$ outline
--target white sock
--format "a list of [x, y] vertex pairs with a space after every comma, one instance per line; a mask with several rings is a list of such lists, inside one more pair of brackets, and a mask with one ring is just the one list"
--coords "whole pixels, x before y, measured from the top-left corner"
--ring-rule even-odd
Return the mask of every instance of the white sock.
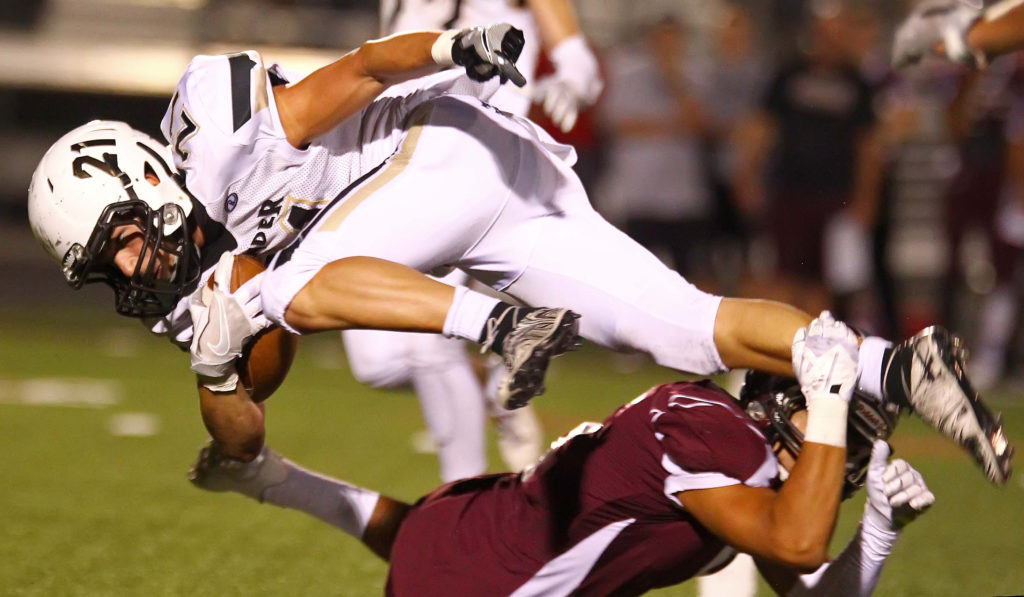
[[488, 317], [500, 300], [471, 290], [463, 286], [456, 286], [455, 292], [451, 307], [449, 308], [443, 328], [443, 334], [448, 337], [456, 337], [466, 339], [476, 343], [480, 342]]
[[289, 473], [284, 481], [265, 490], [261, 496], [264, 502], [306, 513], [338, 528], [360, 540], [380, 497], [379, 493], [318, 474], [303, 468], [288, 460], [283, 461]]
[[859, 349], [858, 368], [858, 390], [879, 400], [883, 399], [882, 376], [883, 359], [885, 351], [893, 346], [892, 342], [879, 337], [870, 336], [863, 339]]

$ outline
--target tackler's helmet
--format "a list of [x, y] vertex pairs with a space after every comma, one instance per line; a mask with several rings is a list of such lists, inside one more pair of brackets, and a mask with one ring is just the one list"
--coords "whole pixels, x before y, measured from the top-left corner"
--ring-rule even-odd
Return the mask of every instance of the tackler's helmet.
[[[122, 122], [96, 120], [76, 128], [59, 139], [42, 158], [33, 175], [29, 189], [28, 210], [32, 232], [46, 251], [61, 264], [67, 283], [77, 289], [88, 283], [103, 282], [115, 291], [115, 308], [120, 314], [137, 317], [160, 316], [169, 313], [198, 275], [197, 256], [191, 237], [188, 217], [192, 211], [191, 199], [174, 175], [171, 156], [166, 146]], [[104, 253], [115, 227], [134, 224], [143, 233], [144, 247], [133, 274], [127, 277], [118, 270]], [[167, 256], [171, 267], [158, 277], [157, 251]]]
[[[794, 454], [799, 454], [804, 440], [803, 434], [792, 422], [793, 413], [806, 409], [806, 400], [796, 379], [750, 371], [741, 390], [739, 399], [741, 406], [752, 420], [758, 425], [772, 444], [780, 443]], [[888, 440], [896, 426], [899, 412], [895, 405], [883, 405], [877, 400], [855, 391], [850, 402], [848, 415], [846, 468], [844, 478], [843, 499], [848, 498], [864, 484], [874, 439]]]

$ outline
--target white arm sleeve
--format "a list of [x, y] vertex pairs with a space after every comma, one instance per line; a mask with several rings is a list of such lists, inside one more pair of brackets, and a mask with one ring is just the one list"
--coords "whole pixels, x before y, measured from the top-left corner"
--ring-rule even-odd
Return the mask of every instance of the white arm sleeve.
[[862, 522], [854, 537], [839, 557], [811, 573], [799, 576], [786, 597], [809, 596], [866, 597], [873, 594], [885, 563], [899, 535], [898, 533], [884, 530]]

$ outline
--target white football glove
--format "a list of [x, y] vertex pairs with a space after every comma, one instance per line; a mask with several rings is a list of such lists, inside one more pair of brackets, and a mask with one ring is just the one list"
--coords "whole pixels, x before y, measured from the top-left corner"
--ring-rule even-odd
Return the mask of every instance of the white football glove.
[[893, 49], [893, 65], [898, 68], [916, 63], [932, 52], [938, 42], [943, 42], [946, 55], [952, 61], [967, 64], [978, 68], [985, 65], [985, 55], [971, 49], [966, 42], [967, 31], [981, 17], [984, 8], [982, 0], [926, 0], [916, 5], [912, 12], [899, 26], [896, 33]]
[[792, 364], [802, 392], [809, 403], [819, 398], [838, 398], [848, 403], [856, 386], [859, 344], [858, 337], [845, 323], [835, 320], [828, 310], [823, 312], [807, 326], [797, 332], [792, 347]]
[[531, 96], [534, 101], [542, 104], [545, 114], [564, 132], [570, 131], [575, 124], [580, 110], [595, 103], [603, 88], [603, 83], [596, 58], [588, 47], [582, 35], [578, 34], [561, 41], [548, 53], [555, 67], [555, 73], [538, 81], [531, 91]]
[[464, 67], [469, 77], [474, 80], [482, 82], [498, 76], [502, 83], [511, 80], [517, 87], [525, 86], [526, 79], [515, 65], [525, 44], [525, 39], [522, 31], [508, 24], [501, 23], [459, 30], [449, 30], [442, 33], [432, 46], [431, 53], [435, 63], [446, 68], [457, 65]]
[[873, 446], [866, 479], [867, 499], [863, 521], [864, 525], [889, 532], [897, 532], [933, 505], [935, 497], [925, 483], [920, 473], [902, 459], [896, 459], [889, 463], [890, 448], [884, 440], [876, 440]]
[[189, 308], [193, 323], [194, 331], [191, 347], [191, 368], [202, 379], [203, 385], [214, 391], [223, 392], [235, 390], [238, 379], [234, 361], [241, 355], [247, 341], [261, 330], [269, 326], [269, 322], [263, 314], [260, 298], [260, 286], [263, 274], [258, 274], [239, 287], [234, 293], [230, 293], [230, 283], [235, 256], [226, 251], [221, 257], [213, 275], [214, 284], [212, 290], [203, 285], [191, 295]]

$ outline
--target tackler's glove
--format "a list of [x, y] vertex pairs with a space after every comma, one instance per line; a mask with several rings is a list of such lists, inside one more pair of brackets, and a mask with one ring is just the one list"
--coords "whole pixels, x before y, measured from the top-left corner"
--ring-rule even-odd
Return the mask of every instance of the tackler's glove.
[[829, 311], [824, 311], [806, 327], [797, 331], [792, 346], [792, 365], [807, 404], [807, 420], [805, 434], [805, 441], [846, 448], [846, 438], [848, 406], [856, 385], [859, 347], [858, 336], [843, 323], [834, 319]]
[[982, 17], [984, 7], [981, 0], [924, 0], [916, 5], [908, 17], [899, 25], [895, 37], [892, 62], [895, 67], [899, 68], [919, 62], [924, 56], [932, 53], [939, 42], [942, 42], [946, 55], [950, 60], [970, 65], [977, 68], [985, 66], [986, 61], [985, 56], [968, 45], [966, 40], [967, 32], [974, 23]]
[[575, 124], [580, 110], [595, 103], [603, 88], [603, 83], [596, 59], [588, 47], [582, 35], [577, 34], [564, 40], [551, 49], [549, 53], [555, 68], [554, 73], [538, 81], [531, 90], [532, 99], [541, 104], [546, 115], [564, 132], [569, 132]]
[[226, 252], [221, 257], [213, 275], [213, 289], [203, 285], [190, 296], [190, 309], [194, 330], [191, 348], [191, 368], [199, 377], [204, 386], [214, 391], [225, 392], [234, 390], [238, 380], [235, 361], [242, 353], [246, 342], [262, 329], [268, 327], [269, 321], [263, 316], [260, 298], [260, 286], [263, 274], [258, 274], [243, 284], [234, 292], [229, 291], [235, 256]]
[[820, 398], [833, 397], [849, 402], [856, 384], [859, 344], [857, 335], [845, 323], [835, 320], [829, 311], [824, 311], [806, 327], [797, 331], [792, 347], [793, 368], [807, 402]]
[[459, 30], [449, 30], [442, 33], [432, 47], [431, 53], [435, 63], [446, 68], [457, 65], [464, 67], [469, 77], [476, 81], [486, 81], [496, 76], [500, 78], [501, 82], [510, 81], [520, 88], [527, 82], [515, 65], [524, 47], [525, 39], [522, 31], [508, 24], [502, 23]]
[[898, 458], [888, 463], [890, 452], [888, 444], [883, 440], [876, 440], [873, 446], [867, 474], [866, 485], [868, 495], [863, 522], [867, 525], [890, 532], [897, 532], [915, 519], [933, 505], [935, 497], [925, 483], [921, 474], [904, 460]]

